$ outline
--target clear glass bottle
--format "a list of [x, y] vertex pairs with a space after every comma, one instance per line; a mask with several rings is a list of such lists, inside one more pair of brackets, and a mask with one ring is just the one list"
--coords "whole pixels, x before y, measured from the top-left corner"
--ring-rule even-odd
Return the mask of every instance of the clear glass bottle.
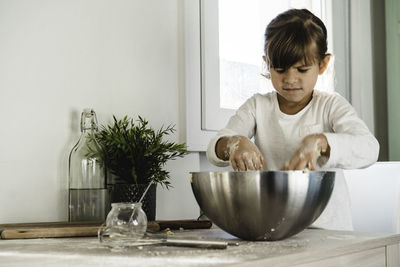
[[98, 145], [96, 141], [90, 138], [90, 134], [97, 132], [98, 128], [96, 115], [93, 109], [84, 109], [81, 116], [81, 135], [79, 140], [70, 152], [69, 159], [69, 221], [104, 221], [109, 210], [108, 193], [106, 186], [106, 174], [105, 169], [98, 158], [89, 156], [89, 147], [96, 148]]

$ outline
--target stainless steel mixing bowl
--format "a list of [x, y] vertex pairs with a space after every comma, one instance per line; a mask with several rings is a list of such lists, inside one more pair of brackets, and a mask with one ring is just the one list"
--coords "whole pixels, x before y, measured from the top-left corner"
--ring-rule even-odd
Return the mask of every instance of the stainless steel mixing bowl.
[[240, 171], [238, 172], [193, 172], [189, 174], [192, 188], [196, 200], [204, 214], [223, 230], [244, 240], [280, 240], [299, 233], [314, 222], [320, 215], [328, 203], [334, 186], [335, 172], [325, 171], [313, 171], [309, 172], [297, 171]]

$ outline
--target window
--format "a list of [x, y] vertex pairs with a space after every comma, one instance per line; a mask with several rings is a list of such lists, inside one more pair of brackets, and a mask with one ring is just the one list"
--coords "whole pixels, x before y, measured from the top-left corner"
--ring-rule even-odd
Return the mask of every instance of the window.
[[[219, 68], [220, 108], [236, 109], [247, 99], [257, 92], [265, 93], [273, 90], [271, 82], [259, 74], [264, 71], [263, 68], [262, 59], [264, 44], [264, 32], [267, 25], [276, 15], [290, 8], [307, 8], [324, 20], [325, 24], [329, 24], [325, 14], [325, 1], [295, 0], [284, 1], [248, 0], [219, 0], [218, 10], [219, 38]], [[331, 71], [328, 75], [321, 76], [316, 87], [321, 90], [328, 90], [333, 91], [333, 86], [332, 79], [326, 80], [332, 77]]]

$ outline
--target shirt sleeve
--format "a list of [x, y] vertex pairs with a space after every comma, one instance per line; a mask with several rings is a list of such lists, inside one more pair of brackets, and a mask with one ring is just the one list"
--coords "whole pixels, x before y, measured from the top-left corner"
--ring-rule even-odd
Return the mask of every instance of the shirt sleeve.
[[329, 159], [325, 160], [324, 168], [341, 168], [345, 169], [360, 168], [366, 167], [376, 162], [379, 154], [379, 143], [369, 130], [365, 123], [358, 117], [354, 109], [344, 98], [337, 94], [336, 96], [330, 104], [328, 112], [328, 119], [330, 126], [334, 131], [330, 133], [324, 133], [328, 141], [330, 148], [330, 154]]
[[254, 136], [256, 123], [255, 116], [256, 103], [255, 96], [253, 96], [244, 103], [229, 120], [227, 126], [218, 132], [216, 136], [211, 139], [208, 146], [206, 154], [209, 161], [213, 164], [220, 167], [224, 167], [229, 165], [229, 161], [224, 161], [217, 157], [215, 149], [216, 149], [216, 145], [219, 139], [223, 137], [228, 137], [238, 135], [245, 136], [251, 138]]

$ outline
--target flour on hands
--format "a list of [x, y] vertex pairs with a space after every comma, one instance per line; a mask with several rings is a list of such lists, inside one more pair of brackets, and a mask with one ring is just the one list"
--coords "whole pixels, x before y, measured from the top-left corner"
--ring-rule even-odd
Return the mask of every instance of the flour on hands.
[[264, 157], [259, 150], [255, 144], [249, 139], [243, 136], [234, 136], [228, 138], [226, 144], [226, 148], [224, 151], [224, 155], [226, 159], [229, 159], [231, 165], [234, 170], [246, 171], [249, 170], [263, 170], [264, 168], [265, 161]]
[[309, 135], [303, 139], [299, 147], [293, 155], [291, 159], [287, 162], [285, 164], [282, 168], [282, 170], [304, 170], [306, 169], [311, 170], [315, 170], [317, 166], [317, 162], [318, 158], [322, 155], [329, 156], [329, 147], [328, 142], [324, 134], [313, 134]]

